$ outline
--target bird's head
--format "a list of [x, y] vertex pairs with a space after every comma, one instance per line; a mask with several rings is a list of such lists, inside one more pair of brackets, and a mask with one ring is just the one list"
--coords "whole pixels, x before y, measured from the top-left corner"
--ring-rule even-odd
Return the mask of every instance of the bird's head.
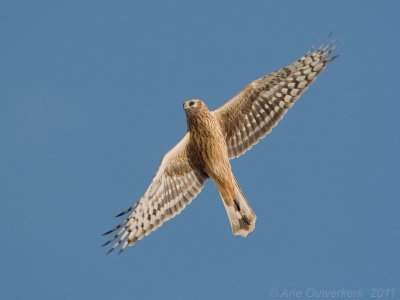
[[183, 107], [187, 116], [191, 115], [195, 115], [199, 113], [205, 109], [205, 110], [209, 110], [208, 109], [204, 102], [198, 99], [193, 99], [186, 101], [183, 103]]
[[208, 109], [205, 103], [202, 101], [198, 99], [193, 99], [186, 101], [183, 103], [183, 107], [185, 112], [188, 125], [188, 129], [198, 126], [198, 125], [203, 122], [201, 121], [207, 119], [206, 117], [209, 113]]

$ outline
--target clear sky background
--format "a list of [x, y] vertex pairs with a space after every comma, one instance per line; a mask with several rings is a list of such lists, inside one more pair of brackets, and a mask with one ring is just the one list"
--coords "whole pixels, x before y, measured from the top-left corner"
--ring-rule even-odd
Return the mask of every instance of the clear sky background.
[[[270, 299], [272, 288], [323, 289], [365, 289], [365, 298], [372, 288], [394, 288], [400, 298], [400, 203], [399, 66], [400, 40], [399, 1], [157, 1], [6, 1], [0, 2], [0, 283], [0, 299], [71, 299], [75, 300], [128, 299]], [[331, 64], [267, 138], [242, 157], [232, 162], [233, 170], [258, 217], [255, 231], [245, 239], [233, 236], [221, 200], [210, 181], [195, 201], [178, 216], [120, 256], [106, 256], [101, 234], [118, 222], [113, 216], [133, 204], [145, 191], [162, 157], [185, 133], [187, 126], [181, 102], [191, 98], [203, 98], [210, 108], [217, 108], [254, 79], [292, 62], [313, 47], [330, 40], [330, 32], [337, 38], [339, 59]]]

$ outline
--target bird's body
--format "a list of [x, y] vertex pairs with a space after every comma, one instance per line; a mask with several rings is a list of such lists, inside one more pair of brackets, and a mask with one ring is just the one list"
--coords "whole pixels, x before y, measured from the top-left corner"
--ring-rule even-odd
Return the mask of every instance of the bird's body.
[[187, 149], [191, 161], [197, 162], [193, 167], [206, 174], [214, 183], [224, 203], [231, 225], [234, 234], [245, 236], [254, 229], [256, 217], [244, 197], [232, 173], [223, 126], [218, 117], [214, 112], [210, 112], [204, 102], [200, 100], [192, 100], [185, 103], [185, 110], [187, 118], [189, 137]]
[[232, 181], [225, 177], [231, 172], [226, 143], [219, 123], [216, 117], [205, 107], [204, 103], [197, 100], [195, 105], [202, 106], [199, 110], [203, 110], [198, 114], [194, 114], [188, 117], [188, 125], [189, 138], [188, 147], [187, 147], [189, 156], [194, 158], [194, 160], [198, 162], [198, 167], [212, 179], [217, 183], [225, 185], [229, 185], [226, 181]]
[[210, 111], [203, 101], [196, 99], [184, 102], [188, 131], [181, 141], [165, 155], [156, 174], [142, 198], [135, 204], [117, 216], [130, 213], [129, 217], [105, 234], [118, 231], [104, 246], [116, 240], [109, 253], [122, 244], [120, 253], [128, 246], [132, 246], [140, 239], [149, 234], [178, 213], [195, 198], [202, 188], [206, 180], [210, 178], [214, 183], [221, 197], [229, 219], [233, 233], [244, 237], [254, 230], [256, 218], [231, 170], [230, 160], [239, 156], [248, 150], [271, 131], [294, 103], [316, 78], [319, 73], [336, 57], [328, 57], [333, 49], [329, 44], [307, 54], [291, 64], [277, 71], [255, 80], [229, 101], [216, 110]]

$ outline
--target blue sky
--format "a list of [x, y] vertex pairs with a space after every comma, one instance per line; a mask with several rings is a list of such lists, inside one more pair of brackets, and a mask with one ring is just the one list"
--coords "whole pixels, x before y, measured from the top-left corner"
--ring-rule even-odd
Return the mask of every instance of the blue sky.
[[[0, 277], [1, 299], [270, 299], [272, 289], [364, 289], [366, 298], [372, 288], [393, 288], [400, 295], [399, 185], [400, 179], [399, 67], [400, 39], [399, 2], [395, 1], [248, 1], [155, 2], [109, 1], [0, 1], [0, 230], [1, 238]], [[190, 98], [203, 98], [210, 108], [218, 107], [254, 79], [292, 62], [311, 48], [329, 40], [331, 31], [338, 41], [340, 57], [325, 71], [267, 138], [242, 157], [232, 162], [233, 170], [258, 217], [256, 230], [245, 239], [233, 236], [223, 206], [213, 185], [209, 182], [195, 201], [178, 216], [120, 256], [105, 256], [103, 232], [116, 224], [114, 215], [132, 204], [142, 195], [155, 172], [161, 158], [185, 133], [186, 125], [182, 102]]]

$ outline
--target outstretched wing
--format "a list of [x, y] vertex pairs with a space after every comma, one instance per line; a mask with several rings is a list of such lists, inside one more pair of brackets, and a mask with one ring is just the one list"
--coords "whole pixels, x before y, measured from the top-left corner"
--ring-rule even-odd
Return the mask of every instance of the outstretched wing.
[[141, 239], [146, 236], [159, 227], [166, 221], [172, 218], [183, 210], [196, 196], [202, 188], [207, 177], [207, 175], [200, 171], [195, 169], [190, 163], [187, 153], [186, 146], [189, 139], [189, 132], [181, 141], [165, 155], [154, 178], [142, 198], [134, 205], [117, 216], [118, 217], [131, 212], [130, 216], [121, 223], [111, 230], [105, 233], [106, 235], [119, 230], [104, 246], [116, 241], [109, 253], [122, 244], [119, 254], [128, 246], [134, 245], [136, 241]]
[[254, 81], [228, 102], [213, 112], [219, 117], [226, 136], [226, 141], [228, 148], [228, 154], [230, 158], [238, 157], [249, 149], [272, 130], [289, 109], [305, 90], [310, 86], [317, 76], [336, 56], [329, 57], [333, 49], [332, 45], [322, 46], [314, 51], [307, 54], [291, 64], [277, 71], [260, 78]]

